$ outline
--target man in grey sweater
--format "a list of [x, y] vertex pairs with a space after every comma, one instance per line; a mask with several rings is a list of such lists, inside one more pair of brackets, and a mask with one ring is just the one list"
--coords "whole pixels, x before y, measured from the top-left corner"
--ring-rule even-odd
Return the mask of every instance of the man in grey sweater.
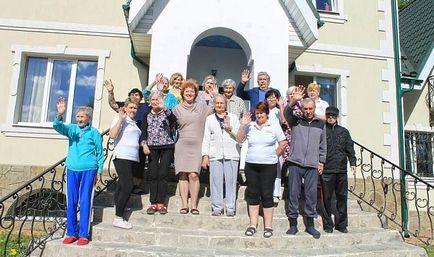
[[[307, 221], [306, 231], [316, 239], [320, 237], [320, 232], [314, 228], [314, 219], [317, 215], [316, 207], [317, 203], [317, 187], [319, 174], [321, 174], [323, 170], [327, 152], [325, 122], [315, 116], [315, 103], [312, 99], [308, 98], [303, 99], [304, 95], [304, 87], [298, 87], [294, 92], [293, 98], [285, 110], [284, 114], [288, 124], [292, 128], [291, 132], [292, 140], [288, 159], [289, 161], [288, 184], [289, 192], [289, 201], [288, 212], [290, 227], [286, 233], [290, 235], [295, 235], [298, 231], [297, 222], [299, 203], [299, 198], [303, 181], [304, 181], [305, 208], [304, 208]], [[297, 101], [301, 101], [302, 111], [302, 115], [298, 116], [292, 111]]]

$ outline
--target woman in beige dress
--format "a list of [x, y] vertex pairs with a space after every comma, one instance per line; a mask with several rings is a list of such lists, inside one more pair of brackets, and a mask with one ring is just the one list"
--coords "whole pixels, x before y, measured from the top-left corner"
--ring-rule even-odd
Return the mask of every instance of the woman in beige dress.
[[204, 132], [204, 127], [207, 116], [212, 113], [212, 109], [207, 107], [205, 103], [195, 101], [199, 91], [197, 83], [193, 80], [187, 80], [182, 83], [181, 90], [182, 103], [174, 107], [173, 114], [177, 117], [178, 127], [178, 140], [175, 145], [175, 171], [179, 178], [179, 189], [181, 194], [182, 206], [179, 213], [186, 214], [189, 212], [188, 203], [188, 194], [190, 193], [191, 200], [190, 202], [191, 212], [194, 216], [200, 214], [197, 208], [198, 200], [198, 195], [200, 187], [199, 176], [201, 168], [202, 155], [201, 150]]

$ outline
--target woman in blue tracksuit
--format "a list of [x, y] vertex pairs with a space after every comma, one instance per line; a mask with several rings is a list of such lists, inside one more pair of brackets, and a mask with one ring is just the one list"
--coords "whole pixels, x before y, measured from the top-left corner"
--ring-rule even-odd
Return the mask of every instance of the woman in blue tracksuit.
[[[62, 117], [66, 109], [66, 102], [61, 96], [57, 101], [57, 115], [53, 122], [53, 128], [59, 133], [67, 137], [69, 141], [66, 162], [67, 169], [66, 174], [67, 208], [67, 226], [66, 237], [63, 242], [65, 244], [70, 244], [76, 241], [78, 245], [86, 245], [89, 241], [90, 215], [93, 199], [93, 187], [96, 182], [100, 181], [103, 168], [103, 153], [102, 140], [99, 131], [91, 126], [89, 122], [92, 115], [92, 109], [89, 107], [79, 107], [76, 113], [76, 124], [64, 124]], [[77, 207], [80, 206], [80, 212], [79, 223], [77, 227]]]

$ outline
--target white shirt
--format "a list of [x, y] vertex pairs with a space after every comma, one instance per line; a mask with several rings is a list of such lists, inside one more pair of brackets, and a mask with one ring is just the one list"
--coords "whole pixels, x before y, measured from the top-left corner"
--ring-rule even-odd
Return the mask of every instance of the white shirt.
[[[141, 131], [136, 124], [137, 123], [128, 116], [122, 123], [119, 133], [116, 139], [114, 139], [114, 149], [113, 153], [114, 159], [124, 159], [139, 162], [139, 140], [141, 135]], [[119, 115], [112, 120], [111, 129], [115, 126], [119, 119]]]
[[265, 164], [274, 164], [278, 162], [278, 158], [276, 153], [277, 143], [282, 141], [286, 139], [284, 134], [280, 126], [276, 127], [276, 125], [268, 121], [267, 122], [264, 127], [260, 128], [255, 121], [246, 126], [244, 131], [248, 142], [248, 146], [246, 158], [246, 162], [250, 163]]
[[320, 99], [322, 98], [318, 98], [315, 103], [315, 114], [318, 115], [325, 115], [325, 111], [328, 106], [329, 108], [329, 104], [326, 101], [322, 100]]

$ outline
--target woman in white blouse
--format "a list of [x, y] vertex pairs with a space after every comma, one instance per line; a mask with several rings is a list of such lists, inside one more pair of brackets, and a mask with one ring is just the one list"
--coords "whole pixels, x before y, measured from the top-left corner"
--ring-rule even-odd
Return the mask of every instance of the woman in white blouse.
[[206, 169], [209, 165], [210, 173], [211, 201], [212, 207], [212, 216], [220, 216], [224, 211], [224, 198], [223, 194], [225, 185], [226, 201], [226, 216], [234, 216], [236, 209], [236, 186], [238, 170], [238, 166], [240, 155], [240, 148], [236, 140], [236, 135], [238, 130], [239, 124], [238, 118], [234, 114], [226, 112], [227, 100], [223, 95], [218, 95], [214, 97], [214, 107], [215, 113], [208, 116], [205, 125], [204, 137], [202, 145], [202, 167]]

